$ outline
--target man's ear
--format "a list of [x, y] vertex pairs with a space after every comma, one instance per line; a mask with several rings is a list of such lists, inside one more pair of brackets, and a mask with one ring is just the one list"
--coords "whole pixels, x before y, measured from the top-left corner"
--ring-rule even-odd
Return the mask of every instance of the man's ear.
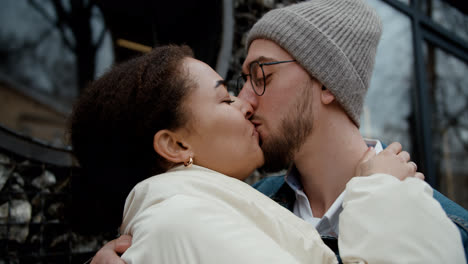
[[161, 156], [167, 160], [174, 163], [182, 163], [186, 162], [193, 156], [191, 148], [186, 142], [180, 140], [178, 134], [166, 129], [158, 131], [154, 136], [153, 141], [153, 147], [156, 152]]
[[329, 104], [335, 100], [335, 98], [333, 94], [327, 89], [326, 90], [325, 86], [322, 86], [322, 88], [320, 92], [321, 100], [323, 104]]

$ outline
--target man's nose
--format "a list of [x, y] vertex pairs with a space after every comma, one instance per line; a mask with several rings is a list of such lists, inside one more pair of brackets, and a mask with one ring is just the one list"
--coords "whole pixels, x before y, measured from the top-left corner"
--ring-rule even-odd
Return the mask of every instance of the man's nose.
[[237, 96], [237, 97], [245, 102], [250, 105], [250, 106], [253, 112], [254, 111], [256, 110], [258, 106], [258, 102], [259, 96], [255, 94], [255, 93], [250, 85], [250, 83], [246, 82], [241, 90]]

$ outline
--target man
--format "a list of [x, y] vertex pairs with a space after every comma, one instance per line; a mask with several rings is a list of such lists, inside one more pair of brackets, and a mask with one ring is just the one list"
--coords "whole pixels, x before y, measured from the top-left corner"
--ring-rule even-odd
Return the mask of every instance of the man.
[[[364, 140], [359, 132], [360, 116], [372, 73], [377, 46], [381, 33], [381, 22], [374, 10], [361, 0], [314, 0], [270, 11], [254, 25], [247, 38], [248, 54], [242, 68], [245, 82], [238, 96], [250, 103], [255, 111], [251, 119], [260, 135], [266, 163], [265, 169], [274, 171], [293, 164], [285, 176], [269, 177], [257, 183], [254, 187], [315, 226], [328, 245], [337, 252], [338, 221], [346, 183], [353, 177], [357, 164], [370, 145], [378, 152], [383, 148], [379, 140]], [[468, 212], [436, 191], [433, 196], [439, 201], [449, 217], [459, 228], [466, 254], [468, 241]], [[107, 245], [98, 254], [104, 255], [122, 251], [129, 245], [128, 236]]]

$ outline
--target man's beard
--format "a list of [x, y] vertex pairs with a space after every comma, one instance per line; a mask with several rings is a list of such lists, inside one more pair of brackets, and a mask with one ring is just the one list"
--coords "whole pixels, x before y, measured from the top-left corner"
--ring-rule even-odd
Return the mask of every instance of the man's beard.
[[261, 147], [264, 153], [265, 163], [260, 170], [267, 172], [275, 172], [289, 167], [293, 160], [296, 153], [304, 142], [311, 132], [313, 127], [312, 89], [313, 89], [312, 85], [304, 85], [302, 91], [297, 94], [295, 101], [288, 114], [284, 115], [277, 130], [271, 133], [268, 139], [264, 139]]

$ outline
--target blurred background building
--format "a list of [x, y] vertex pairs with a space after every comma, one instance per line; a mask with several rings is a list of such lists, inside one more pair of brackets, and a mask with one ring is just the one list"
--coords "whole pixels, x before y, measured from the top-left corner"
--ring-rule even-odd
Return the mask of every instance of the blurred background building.
[[[79, 234], [69, 227], [67, 217], [67, 206], [72, 198], [70, 194], [71, 175], [79, 175], [79, 170], [67, 142], [66, 125], [74, 101], [88, 82], [98, 77], [115, 63], [147, 52], [154, 46], [171, 43], [188, 44], [194, 49], [196, 57], [208, 63], [227, 79], [234, 79], [240, 71], [245, 54], [245, 39], [247, 31], [259, 17], [269, 10], [300, 1], [294, 0], [208, 0], [204, 1], [96, 0], [3, 0], [0, 12], [0, 263], [83, 263], [107, 239], [116, 234]], [[366, 137], [379, 139], [388, 144], [397, 140], [409, 151], [430, 184], [464, 207], [468, 208], [468, 78], [468, 9], [462, 0], [365, 0], [377, 10], [383, 21], [384, 32], [378, 50], [375, 69], [362, 118], [361, 132]], [[247, 181], [252, 182], [263, 176], [257, 172]]]

